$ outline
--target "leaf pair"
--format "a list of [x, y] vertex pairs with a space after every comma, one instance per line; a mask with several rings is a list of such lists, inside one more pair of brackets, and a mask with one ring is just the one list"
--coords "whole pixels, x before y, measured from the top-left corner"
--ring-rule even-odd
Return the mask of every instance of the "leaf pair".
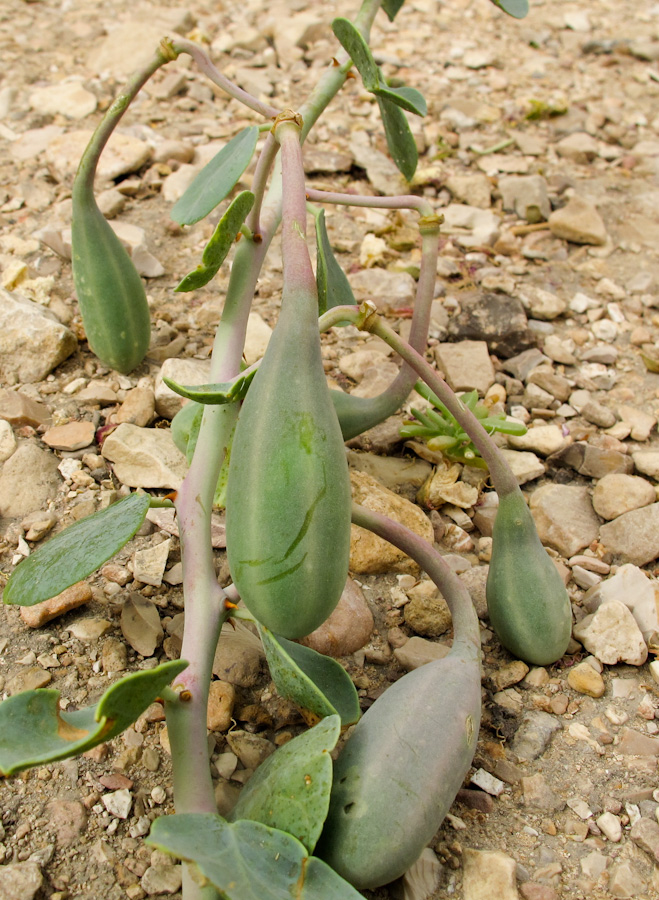
[[[353, 24], [345, 18], [336, 18], [331, 25], [335, 35], [352, 59], [362, 78], [365, 88], [376, 96], [380, 110], [388, 147], [394, 162], [406, 179], [410, 180], [414, 174], [418, 161], [418, 153], [416, 144], [403, 110], [408, 111], [420, 116], [426, 116], [427, 106], [422, 94], [414, 88], [404, 87], [395, 88], [388, 85], [364, 38]], [[393, 2], [387, 12], [392, 19], [400, 6]]]

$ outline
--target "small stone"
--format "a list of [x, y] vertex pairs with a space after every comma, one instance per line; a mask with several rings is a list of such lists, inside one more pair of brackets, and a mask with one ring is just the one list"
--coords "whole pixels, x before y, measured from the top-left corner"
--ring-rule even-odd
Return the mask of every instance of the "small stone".
[[656, 821], [641, 816], [632, 826], [630, 833], [631, 840], [649, 855], [653, 860], [655, 864], [659, 862], [659, 825]]
[[153, 389], [146, 387], [137, 387], [128, 391], [125, 399], [115, 414], [115, 421], [119, 424], [126, 423], [141, 427], [145, 427], [151, 422], [155, 415], [155, 397]]
[[2, 466], [0, 474], [0, 517], [12, 518], [23, 517], [44, 507], [54, 498], [61, 481], [58, 469], [58, 460], [51, 451], [39, 448], [34, 440], [30, 440], [20, 444], [12, 455]]
[[120, 483], [135, 487], [142, 487], [178, 489], [187, 472], [187, 463], [184, 455], [178, 450], [169, 431], [162, 429], [148, 429], [129, 424], [121, 424], [108, 436], [103, 444], [102, 451], [103, 457], [113, 462], [113, 470]]
[[40, 511], [37, 511], [25, 517], [21, 522], [21, 526], [25, 532], [25, 540], [38, 542], [49, 533], [57, 523], [57, 517], [52, 513]]
[[434, 596], [424, 597], [413, 597], [404, 609], [405, 621], [417, 634], [428, 637], [438, 637], [450, 629], [452, 624], [452, 618], [447, 603], [435, 589]]
[[9, 679], [6, 684], [6, 692], [12, 695], [25, 691], [36, 690], [44, 687], [52, 681], [52, 674], [39, 666], [31, 666]]
[[44, 880], [39, 865], [35, 862], [26, 861], [0, 865], [0, 896], [5, 900], [33, 900], [42, 887]]
[[519, 485], [521, 485], [545, 475], [546, 467], [535, 453], [528, 451], [519, 451], [505, 448], [501, 448], [500, 452], [504, 457], [512, 471]]
[[654, 503], [645, 507], [628, 512], [601, 526], [600, 531], [600, 541], [613, 555], [618, 557], [624, 562], [642, 566], [656, 559], [659, 555], [659, 503]]
[[21, 607], [20, 612], [21, 618], [26, 625], [31, 628], [37, 628], [57, 617], [85, 604], [92, 599], [92, 592], [88, 582], [78, 582], [59, 594], [47, 600], [29, 607]]
[[555, 319], [566, 311], [567, 307], [567, 303], [553, 292], [545, 290], [535, 286], [529, 286], [524, 288], [519, 294], [521, 300], [523, 304], [529, 311], [533, 318], [545, 321], [550, 321]]
[[439, 344], [435, 349], [435, 355], [438, 366], [445, 375], [446, 381], [454, 391], [468, 391], [476, 388], [481, 394], [485, 394], [494, 381], [494, 370], [489, 355], [487, 344], [483, 341], [462, 341], [454, 344]]
[[243, 623], [237, 622], [234, 629], [223, 629], [218, 644], [213, 664], [213, 672], [220, 680], [229, 682], [240, 687], [251, 687], [255, 685], [260, 675], [263, 652], [261, 642]]
[[598, 515], [605, 519], [610, 520], [632, 510], [641, 508], [656, 501], [656, 492], [650, 483], [644, 479], [637, 476], [621, 474], [609, 474], [600, 479], [593, 492], [592, 500], [593, 506]]
[[511, 448], [520, 451], [531, 451], [543, 456], [548, 456], [557, 452], [565, 446], [566, 439], [559, 427], [555, 425], [540, 425], [529, 429], [524, 435], [516, 436], [512, 435], [508, 436], [508, 442]]
[[102, 663], [103, 671], [109, 674], [114, 674], [125, 670], [127, 666], [127, 653], [125, 644], [117, 638], [109, 638], [103, 643], [102, 652]]
[[171, 545], [171, 540], [166, 540], [154, 546], [143, 550], [137, 551], [133, 554], [133, 576], [136, 581], [157, 587], [161, 585]]
[[605, 812], [596, 819], [596, 824], [607, 839], [612, 842], [620, 842], [622, 835], [622, 826], [619, 817], [610, 812]]
[[163, 361], [161, 368], [156, 377], [154, 390], [155, 408], [158, 415], [171, 420], [187, 401], [168, 387], [163, 380], [166, 376], [170, 380], [185, 386], [195, 386], [208, 383], [210, 376], [210, 363], [205, 360], [184, 359], [170, 358]]
[[180, 889], [182, 884], [182, 867], [179, 865], [170, 865], [161, 864], [148, 866], [139, 883], [148, 896], [177, 893]]
[[474, 174], [470, 175], [451, 175], [446, 181], [446, 187], [456, 200], [467, 205], [484, 209], [491, 208], [491, 182], [485, 174]]
[[593, 161], [598, 156], [598, 143], [590, 134], [583, 132], [575, 132], [561, 139], [555, 146], [556, 153], [560, 156], [570, 160], [576, 163], [585, 165]]
[[349, 276], [349, 281], [358, 302], [368, 299], [375, 303], [382, 310], [413, 306], [416, 287], [414, 280], [410, 274], [405, 272], [394, 272], [384, 269], [364, 269]]
[[37, 303], [10, 292], [0, 287], [0, 380], [6, 384], [16, 380], [22, 383], [40, 382], [56, 367], [74, 353], [77, 347], [77, 341], [73, 332], [59, 321], [54, 314]]
[[121, 618], [121, 627], [122, 633], [129, 644], [136, 652], [145, 657], [151, 657], [162, 641], [164, 632], [161, 624], [158, 609], [154, 603], [137, 592], [132, 592], [128, 597], [122, 609]]
[[625, 860], [620, 862], [616, 862], [610, 869], [608, 886], [607, 887], [608, 893], [617, 900], [634, 900], [643, 895], [646, 888], [646, 884], [640, 873], [636, 870], [631, 862]]
[[269, 756], [277, 749], [273, 743], [260, 735], [238, 730], [232, 730], [226, 736], [227, 744], [246, 768], [255, 769]]
[[43, 442], [53, 449], [67, 451], [73, 451], [85, 448], [93, 443], [95, 434], [94, 424], [89, 421], [80, 421], [50, 428], [43, 436]]
[[51, 418], [50, 410], [42, 404], [32, 399], [22, 392], [18, 391], [0, 390], [0, 419], [6, 420], [11, 426], [20, 427], [26, 425], [36, 428], [41, 425], [50, 424]]
[[581, 416], [589, 422], [602, 428], [609, 428], [613, 426], [617, 420], [614, 412], [607, 407], [593, 400], [591, 400], [584, 405], [580, 411]]
[[551, 207], [548, 195], [546, 181], [541, 175], [519, 176], [506, 176], [499, 179], [499, 188], [503, 201], [503, 209], [516, 212], [517, 216], [533, 224], [548, 219], [551, 212]]
[[573, 631], [574, 637], [582, 643], [590, 653], [603, 663], [613, 665], [621, 661], [633, 665], [641, 665], [647, 660], [647, 648], [641, 632], [632, 614], [626, 605], [616, 600], [610, 600], [600, 606], [594, 614], [587, 616], [574, 626]]
[[465, 848], [462, 855], [463, 863], [463, 894], [464, 900], [491, 900], [495, 898], [499, 900], [518, 900], [515, 875], [516, 871], [516, 864], [514, 859], [499, 851], [482, 851]]
[[207, 726], [210, 731], [225, 732], [231, 727], [233, 710], [236, 694], [234, 685], [227, 682], [213, 680], [210, 685], [207, 719]]
[[477, 786], [487, 793], [493, 796], [498, 796], [505, 790], [505, 783], [480, 767], [470, 779], [470, 783]]
[[17, 445], [16, 439], [12, 427], [8, 421], [0, 418], [0, 463], [5, 462], [15, 452]]
[[603, 221], [594, 205], [580, 197], [574, 195], [565, 206], [552, 212], [548, 221], [550, 230], [554, 236], [579, 244], [605, 245], [607, 238], [607, 233]]
[[547, 810], [558, 810], [564, 807], [564, 802], [551, 788], [542, 774], [539, 773], [534, 775], [522, 778], [522, 786], [524, 794], [524, 805], [531, 808]]
[[549, 743], [553, 734], [562, 728], [559, 722], [553, 715], [540, 711], [532, 711], [524, 715], [522, 722], [513, 739], [512, 750], [520, 760], [531, 761], [542, 755]]
[[443, 658], [449, 653], [451, 647], [446, 644], [430, 641], [421, 637], [413, 636], [400, 647], [394, 648], [394, 656], [405, 670], [410, 671], [435, 660]]
[[335, 657], [345, 656], [362, 648], [370, 638], [374, 627], [373, 615], [360, 588], [352, 579], [348, 578], [336, 608], [322, 625], [309, 635], [301, 639], [300, 643], [323, 654]]
[[594, 512], [587, 488], [568, 485], [549, 484], [535, 490], [531, 496], [530, 507], [541, 541], [553, 547], [567, 558], [589, 545], [598, 537], [599, 525], [597, 517]]
[[657, 481], [659, 481], [659, 451], [647, 450], [632, 452], [632, 457], [634, 465], [638, 472], [647, 475]]
[[624, 755], [649, 756], [659, 756], [659, 739], [648, 736], [634, 729], [628, 728], [624, 728], [620, 735], [620, 739], [616, 748], [617, 752]]
[[109, 813], [119, 819], [127, 819], [132, 807], [133, 799], [131, 792], [126, 788], [103, 795], [101, 798], [104, 806]]
[[58, 848], [65, 848], [76, 842], [85, 828], [87, 820], [87, 812], [83, 804], [78, 801], [59, 798], [49, 802], [46, 807], [49, 825], [56, 833], [57, 844]]
[[586, 662], [583, 662], [569, 669], [567, 681], [570, 687], [579, 693], [587, 695], [596, 698], [602, 697], [605, 692], [605, 685], [602, 676]]
[[503, 666], [491, 674], [489, 679], [496, 691], [502, 691], [509, 687], [522, 681], [529, 671], [529, 667], [523, 662], [519, 660], [516, 660]]

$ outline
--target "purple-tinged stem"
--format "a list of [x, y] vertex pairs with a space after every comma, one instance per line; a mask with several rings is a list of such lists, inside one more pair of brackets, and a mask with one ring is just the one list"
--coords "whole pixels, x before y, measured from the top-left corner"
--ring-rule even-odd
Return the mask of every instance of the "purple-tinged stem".
[[479, 660], [480, 642], [480, 633], [477, 615], [466, 587], [441, 556], [428, 542], [401, 524], [377, 512], [353, 503], [352, 510], [352, 523], [371, 531], [395, 546], [414, 560], [429, 576], [436, 585], [447, 602], [452, 616], [454, 633], [454, 648], [458, 645], [468, 650]]
[[260, 216], [267, 180], [277, 154], [279, 146], [271, 132], [267, 137], [257, 162], [252, 183], [251, 189], [255, 196], [255, 202], [247, 218], [246, 223], [254, 235], [260, 235]]
[[[313, 202], [370, 208], [391, 209], [416, 209], [422, 216], [429, 217], [434, 216], [434, 211], [431, 205], [422, 197], [414, 195], [386, 196], [367, 196], [306, 188], [307, 199]], [[440, 216], [438, 224], [442, 221]]]
[[208, 56], [201, 47], [192, 41], [177, 37], [173, 44], [175, 50], [179, 53], [186, 53], [192, 57], [202, 72], [215, 84], [231, 97], [237, 100], [249, 108], [267, 118], [272, 118], [278, 114], [278, 109], [262, 102], [246, 91], [236, 85], [216, 68]]

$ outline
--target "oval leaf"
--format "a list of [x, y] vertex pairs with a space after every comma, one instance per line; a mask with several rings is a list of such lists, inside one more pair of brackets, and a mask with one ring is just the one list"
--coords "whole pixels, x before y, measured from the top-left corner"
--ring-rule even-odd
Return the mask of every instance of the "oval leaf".
[[171, 423], [171, 432], [174, 442], [179, 450], [186, 455], [186, 459], [190, 464], [195, 447], [203, 413], [203, 405], [195, 402], [191, 402], [183, 406], [175, 415]]
[[361, 34], [353, 24], [347, 19], [340, 17], [333, 20], [332, 29], [336, 37], [349, 55], [361, 75], [363, 83], [367, 90], [372, 91], [378, 86], [380, 78], [379, 70], [368, 45]]
[[523, 18], [528, 14], [529, 8], [528, 0], [490, 0], [492, 2], [510, 16], [519, 19]]
[[153, 823], [147, 843], [188, 862], [195, 863], [205, 879], [212, 883], [226, 900], [354, 900], [362, 900], [361, 895], [322, 861], [308, 856], [303, 845], [287, 833], [270, 828], [260, 823], [247, 820], [229, 823], [218, 815], [190, 813], [161, 817]]
[[281, 696], [294, 702], [304, 711], [312, 714], [309, 718], [321, 719], [338, 713], [343, 728], [357, 721], [361, 715], [357, 692], [349, 676], [338, 662], [311, 649], [275, 635], [259, 623], [259, 630], [272, 678]]
[[221, 266], [229, 252], [254, 202], [254, 195], [249, 191], [243, 191], [233, 200], [218, 223], [214, 233], [203, 251], [202, 262], [197, 268], [183, 278], [175, 290], [181, 292], [186, 292], [204, 286], [213, 278]]
[[165, 663], [151, 670], [138, 672], [124, 677], [109, 688], [96, 705], [71, 712], [61, 712], [59, 706], [60, 691], [54, 690], [38, 690], [19, 693], [0, 703], [0, 774], [7, 776], [31, 767], [78, 755], [119, 734], [135, 721], [171, 681], [188, 665], [186, 661], [177, 660]]
[[351, 286], [345, 273], [335, 258], [327, 233], [325, 222], [325, 212], [321, 209], [315, 216], [315, 223], [317, 254], [317, 265], [316, 274], [319, 308], [319, 314], [322, 315], [327, 309], [342, 305], [357, 305]]
[[395, 17], [404, 3], [404, 0], [382, 0], [382, 8], [387, 15], [390, 21], [393, 21]]
[[394, 88], [382, 83], [372, 92], [379, 97], [384, 97], [403, 109], [422, 117], [427, 114], [427, 105], [425, 99], [421, 93], [414, 88], [405, 86]]
[[385, 97], [377, 96], [378, 103], [387, 141], [388, 148], [394, 162], [405, 178], [409, 181], [413, 176], [418, 163], [418, 152], [415, 141], [404, 113], [398, 106]]
[[340, 733], [340, 720], [337, 714], [326, 718], [312, 728], [282, 746], [262, 763], [242, 790], [237, 804], [230, 817], [231, 821], [247, 819], [287, 832], [300, 841], [309, 852], [313, 852], [327, 815], [332, 782], [332, 760], [329, 752], [336, 746]]
[[250, 126], [242, 131], [227, 144], [198, 174], [182, 196], [175, 204], [171, 212], [172, 219], [180, 224], [191, 225], [208, 215], [231, 191], [251, 160], [256, 146], [259, 130], [257, 126]]
[[3, 593], [4, 603], [31, 606], [54, 596], [91, 574], [110, 558], [134, 536], [144, 520], [150, 501], [148, 494], [134, 493], [107, 508], [83, 519], [58, 534], [20, 563], [9, 579]]

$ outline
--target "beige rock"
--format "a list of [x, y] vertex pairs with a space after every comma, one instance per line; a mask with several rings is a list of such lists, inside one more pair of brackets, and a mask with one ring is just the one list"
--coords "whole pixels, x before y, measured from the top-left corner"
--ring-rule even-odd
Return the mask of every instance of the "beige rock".
[[[374, 479], [364, 473], [352, 471], [351, 476], [353, 499], [359, 504], [394, 519], [432, 543], [434, 535], [431, 523], [418, 507], [383, 487]], [[419, 569], [404, 553], [371, 532], [352, 524], [351, 531], [350, 568], [353, 573], [374, 574], [388, 571], [415, 572]]]
[[43, 441], [54, 450], [74, 451], [90, 446], [94, 440], [95, 431], [94, 424], [90, 421], [73, 421], [66, 424], [49, 428], [42, 437]]
[[616, 573], [588, 591], [583, 599], [584, 607], [592, 613], [602, 604], [610, 600], [617, 600], [625, 604], [631, 611], [646, 641], [652, 633], [659, 630], [659, 582], [654, 578], [648, 577], [644, 571], [632, 564], [626, 564], [619, 567]]
[[77, 340], [73, 332], [61, 323], [54, 314], [40, 305], [15, 293], [0, 288], [0, 381], [7, 383], [18, 381], [24, 383], [40, 382], [57, 366], [71, 355], [77, 349]]
[[231, 727], [233, 710], [236, 694], [234, 685], [228, 682], [213, 680], [210, 685], [207, 718], [207, 726], [209, 730], [222, 732], [226, 731]]
[[185, 386], [205, 384], [209, 383], [210, 373], [210, 362], [203, 360], [169, 358], [164, 361], [155, 381], [155, 408], [158, 415], [164, 418], [171, 419], [188, 401], [184, 398], [170, 389], [164, 382], [164, 377]]
[[137, 387], [128, 391], [124, 401], [115, 414], [115, 420], [118, 424], [125, 423], [131, 424], [141, 427], [146, 427], [155, 416], [155, 398], [154, 391], [148, 387]]
[[301, 639], [300, 643], [320, 653], [334, 657], [341, 657], [355, 652], [363, 647], [371, 637], [374, 623], [372, 614], [361, 589], [352, 579], [348, 579], [337, 606], [324, 623], [309, 635]]
[[450, 646], [444, 643], [431, 641], [422, 637], [414, 636], [407, 641], [400, 647], [394, 648], [394, 655], [403, 668], [410, 671], [435, 660], [443, 658], [450, 652]]
[[51, 420], [50, 410], [42, 404], [33, 400], [25, 394], [19, 391], [0, 390], [0, 419], [4, 419], [13, 426], [18, 427], [25, 425], [36, 427], [49, 424]]
[[447, 604], [443, 597], [439, 596], [439, 592], [435, 590], [433, 596], [427, 597], [418, 596], [412, 598], [404, 607], [405, 621], [417, 634], [428, 637], [437, 637], [445, 633], [451, 628], [452, 622], [451, 614]]
[[139, 428], [130, 424], [122, 424], [106, 438], [102, 448], [102, 455], [113, 463], [114, 473], [121, 483], [133, 487], [178, 489], [187, 471], [187, 465], [184, 455], [178, 450], [168, 430]]
[[486, 341], [467, 341], [439, 344], [435, 349], [435, 355], [438, 366], [445, 375], [446, 381], [454, 391], [468, 391], [476, 388], [483, 395], [494, 382], [494, 372]]
[[605, 244], [607, 240], [607, 233], [604, 223], [595, 206], [591, 203], [578, 196], [573, 196], [565, 206], [552, 212], [548, 220], [550, 230], [554, 236], [576, 243], [584, 244], [601, 245]]
[[567, 678], [569, 686], [574, 690], [580, 693], [596, 698], [602, 697], [605, 692], [605, 685], [602, 677], [588, 662], [583, 662], [569, 669]]
[[593, 492], [592, 501], [595, 511], [604, 519], [611, 520], [629, 511], [649, 505], [656, 501], [656, 493], [652, 485], [646, 480], [637, 476], [613, 473], [604, 476], [596, 485]]
[[88, 602], [92, 599], [92, 590], [87, 582], [82, 581], [73, 585], [57, 595], [47, 600], [29, 607], [21, 607], [20, 614], [23, 621], [28, 627], [36, 628], [61, 615]]
[[133, 649], [142, 656], [151, 657], [162, 640], [164, 632], [160, 620], [158, 609], [152, 601], [136, 592], [132, 592], [129, 596], [122, 609], [121, 618], [121, 627], [124, 637]]
[[594, 614], [587, 616], [574, 626], [573, 631], [574, 637], [582, 643], [588, 651], [604, 664], [613, 665], [619, 662], [625, 662], [632, 665], [641, 665], [646, 661], [648, 652], [643, 636], [630, 610], [622, 603], [616, 600], [610, 600], [601, 605]]
[[514, 859], [499, 851], [482, 851], [466, 848], [463, 852], [463, 900], [518, 900], [518, 894], [516, 884], [516, 864]]
[[593, 510], [587, 488], [567, 485], [549, 484], [536, 489], [531, 496], [530, 507], [541, 541], [557, 549], [564, 557], [568, 558], [589, 545], [598, 536], [598, 520]]
[[[98, 165], [97, 177], [103, 181], [112, 181], [121, 176], [138, 170], [149, 160], [152, 151], [150, 145], [144, 141], [121, 132], [114, 132], [104, 150]], [[64, 181], [74, 176], [80, 159], [92, 135], [90, 130], [69, 131], [57, 136], [49, 142], [46, 152], [46, 162], [56, 181]]]

